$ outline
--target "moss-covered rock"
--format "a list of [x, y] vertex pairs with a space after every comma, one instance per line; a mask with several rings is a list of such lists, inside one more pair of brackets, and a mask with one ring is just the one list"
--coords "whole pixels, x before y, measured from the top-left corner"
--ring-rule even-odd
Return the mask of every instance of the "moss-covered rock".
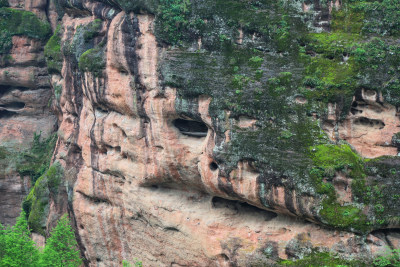
[[31, 38], [40, 39], [44, 39], [48, 38], [51, 33], [50, 23], [42, 21], [35, 15], [31, 12], [20, 10], [13, 9], [5, 7], [0, 7], [0, 34], [1, 38], [0, 45], [0, 54], [6, 54], [11, 49], [12, 45], [11, 38], [15, 35], [23, 35]]
[[[198, 120], [196, 108], [197, 97], [201, 95], [211, 96], [210, 113], [217, 136], [214, 154], [222, 175], [226, 178], [242, 159], [251, 161], [260, 174], [258, 179], [260, 200], [266, 208], [274, 209], [274, 205], [268, 197], [272, 187], [283, 186], [288, 193], [293, 190], [298, 194], [313, 197], [316, 201], [312, 212], [322, 223], [336, 228], [364, 232], [383, 227], [382, 220], [397, 218], [399, 211], [389, 210], [376, 192], [370, 192], [375, 204], [361, 195], [372, 186], [383, 182], [374, 182], [367, 169], [372, 162], [366, 161], [346, 144], [333, 144], [326, 136], [314, 118], [324, 119], [327, 115], [327, 103], [337, 103], [338, 120], [345, 118], [349, 112], [354, 95], [364, 88], [380, 91], [388, 102], [398, 106], [399, 71], [396, 65], [399, 60], [399, 46], [388, 35], [396, 35], [395, 31], [375, 31], [371, 25], [379, 16], [390, 17], [389, 10], [396, 6], [395, 2], [385, 1], [390, 6], [387, 11], [381, 8], [384, 1], [344, 1], [340, 9], [333, 9], [331, 20], [327, 31], [318, 30], [308, 22], [310, 18], [298, 7], [300, 2], [274, 1], [195, 1], [175, 1], [169, 6], [158, 5], [156, 31], [159, 41], [181, 46], [165, 53], [160, 68], [165, 85], [177, 88], [176, 110], [181, 114]], [[339, 172], [345, 174], [351, 181], [353, 199], [346, 203], [339, 203], [336, 190], [332, 182], [333, 177]], [[256, 119], [255, 128], [245, 129], [232, 126], [232, 122], [242, 116]], [[228, 185], [221, 185], [222, 189], [233, 197], [237, 197]], [[224, 142], [224, 133], [230, 131], [230, 142]], [[202, 46], [194, 52], [199, 37], [202, 41]], [[294, 100], [300, 97], [306, 100], [301, 105]], [[170, 20], [163, 19], [162, 12], [170, 15]], [[243, 38], [238, 42], [239, 31], [243, 31]], [[399, 205], [393, 198], [389, 205]], [[389, 185], [394, 186], [394, 180], [390, 180]], [[379, 34], [380, 38], [370, 38]]]
[[94, 48], [88, 50], [81, 55], [79, 59], [79, 66], [80, 70], [84, 72], [88, 72], [92, 73], [95, 77], [101, 77], [105, 68], [105, 58], [104, 60], [105, 54], [105, 46], [102, 44], [100, 44]]
[[61, 73], [62, 66], [63, 62], [63, 59], [61, 51], [61, 25], [58, 25], [53, 35], [49, 40], [45, 46], [44, 49], [44, 53], [49, 73]]
[[52, 156], [57, 139], [57, 135], [54, 134], [43, 140], [41, 137], [41, 134], [35, 134], [31, 148], [27, 151], [22, 152], [18, 155], [17, 166], [17, 171], [21, 177], [25, 176], [29, 176], [31, 178], [31, 182], [35, 183], [38, 178], [49, 168], [51, 157]]
[[28, 217], [28, 222], [31, 229], [35, 232], [45, 235], [46, 223], [47, 218], [49, 210], [49, 199], [51, 195], [56, 195], [63, 175], [63, 169], [59, 163], [55, 163], [36, 181], [29, 194], [23, 202], [22, 207]]
[[305, 257], [301, 259], [287, 260], [281, 260], [279, 263], [280, 266], [286, 266], [309, 267], [330, 266], [334, 267], [343, 266], [348, 266], [348, 267], [352, 266], [357, 267], [366, 266], [370, 266], [369, 263], [358, 260], [348, 260], [340, 258], [339, 256], [333, 255], [328, 252], [318, 252], [316, 251], [311, 253]]

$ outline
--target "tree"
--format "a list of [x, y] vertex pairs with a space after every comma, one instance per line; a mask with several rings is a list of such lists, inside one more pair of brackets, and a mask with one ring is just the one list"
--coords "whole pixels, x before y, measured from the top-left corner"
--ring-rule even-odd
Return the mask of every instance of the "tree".
[[53, 229], [47, 242], [40, 261], [40, 266], [50, 267], [77, 267], [81, 265], [82, 261], [80, 257], [80, 253], [77, 247], [77, 243], [74, 234], [74, 232], [70, 224], [70, 221], [66, 213], [59, 221], [56, 227]]
[[1, 240], [3, 248], [1, 252], [3, 254], [0, 262], [0, 266], [15, 267], [29, 267], [38, 266], [39, 252], [34, 243], [31, 239], [25, 212], [23, 210], [20, 215], [17, 219], [16, 223], [11, 229], [2, 227], [1, 233], [2, 237]]
[[5, 237], [7, 233], [7, 229], [0, 223], [0, 265], [1, 267], [2, 258], [4, 257], [5, 251]]

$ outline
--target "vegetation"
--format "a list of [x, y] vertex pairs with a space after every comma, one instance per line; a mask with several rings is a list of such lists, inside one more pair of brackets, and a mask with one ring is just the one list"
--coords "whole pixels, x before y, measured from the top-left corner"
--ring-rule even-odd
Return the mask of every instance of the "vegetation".
[[100, 44], [94, 48], [88, 50], [81, 55], [79, 59], [79, 69], [85, 72], [90, 72], [96, 77], [101, 77], [103, 73], [104, 67], [105, 69], [104, 52], [104, 44]]
[[[395, 177], [399, 172], [395, 158], [376, 161], [364, 160], [346, 144], [333, 144], [312, 118], [326, 119], [328, 111], [328, 103], [335, 103], [339, 122], [349, 114], [353, 98], [364, 88], [382, 93], [386, 101], [400, 107], [400, 74], [398, 66], [400, 59], [400, 45], [392, 38], [398, 36], [398, 1], [345, 0], [340, 9], [333, 8], [330, 31], [323, 30], [314, 23], [315, 17], [308, 17], [312, 12], [300, 13], [293, 1], [238, 1], [201, 1], [193, 0], [187, 5], [182, 1], [176, 1], [176, 18], [180, 23], [159, 21], [159, 28], [167, 27], [171, 34], [167, 36], [156, 32], [158, 38], [165, 42], [182, 46], [178, 52], [167, 54], [160, 68], [165, 84], [177, 88], [177, 112], [185, 115], [193, 113], [189, 108], [199, 95], [209, 95], [212, 99], [209, 110], [216, 132], [221, 133], [229, 130], [231, 141], [215, 148], [213, 155], [224, 172], [228, 173], [243, 159], [252, 161], [259, 174], [260, 198], [265, 206], [272, 209], [267, 196], [272, 185], [313, 195], [319, 202], [314, 210], [322, 222], [332, 227], [360, 232], [383, 227], [391, 221], [398, 221], [399, 198], [394, 198], [397, 185]], [[346, 203], [340, 203], [332, 179], [340, 172], [351, 178], [352, 199]], [[242, 116], [255, 119], [257, 127], [246, 129], [230, 127], [231, 121]], [[201, 36], [202, 48], [195, 52], [188, 52], [186, 48], [195, 46]], [[160, 5], [156, 17], [163, 12], [170, 13], [169, 7]], [[239, 30], [243, 31], [243, 38], [238, 45]], [[235, 194], [230, 187], [225, 186], [226, 193]], [[303, 99], [301, 104], [295, 103], [297, 98]], [[385, 190], [390, 194], [382, 194]]]
[[349, 267], [353, 266], [356, 267], [369, 266], [361, 261], [355, 260], [346, 260], [339, 257], [340, 256], [333, 255], [327, 252], [313, 252], [305, 257], [301, 259], [295, 260], [283, 260], [279, 262], [279, 266], [285, 266], [308, 267], [319, 267], [323, 266], [328, 267]]
[[17, 35], [23, 35], [31, 38], [40, 39], [45, 39], [49, 37], [51, 30], [49, 23], [40, 20], [31, 12], [20, 10], [18, 10], [6, 7], [0, 7], [0, 54], [7, 54], [12, 46], [12, 36]]
[[87, 42], [88, 42], [97, 36], [98, 36], [102, 26], [102, 20], [100, 19], [95, 19], [95, 20], [88, 24], [85, 31], [84, 32], [83, 37], [86, 43]]
[[8, 1], [9, 0], [0, 0], [0, 8], [3, 7], [8, 7], [9, 6]]
[[190, 0], [159, 0], [158, 12], [157, 21], [156, 25], [158, 25], [156, 29], [159, 38], [173, 44], [177, 44], [182, 40], [183, 36], [183, 32], [189, 24], [188, 18], [190, 9]]
[[26, 214], [30, 228], [35, 232], [45, 235], [46, 221], [49, 209], [49, 200], [52, 196], [54, 200], [58, 192], [58, 188], [63, 174], [63, 169], [60, 164], [56, 162], [38, 179], [28, 195], [23, 202], [22, 207]]
[[45, 46], [44, 49], [44, 53], [49, 73], [61, 73], [63, 59], [61, 51], [61, 38], [60, 34], [61, 25], [58, 25], [53, 35], [49, 40]]
[[71, 44], [64, 46], [64, 54], [69, 55], [74, 55], [78, 63], [79, 69], [84, 72], [88, 72], [92, 73], [96, 77], [101, 77], [105, 68], [105, 58], [106, 41], [105, 39], [97, 38], [100, 34], [100, 31], [102, 27], [102, 20], [97, 19], [85, 25], [81, 25], [78, 27]]
[[364, 266], [385, 267], [396, 267], [400, 266], [400, 249], [393, 249], [395, 250], [388, 249], [385, 254], [378, 256], [371, 261], [373, 262], [366, 262], [359, 260], [354, 260], [344, 259], [336, 255], [326, 252], [313, 251], [313, 252], [301, 259], [283, 260], [279, 261], [279, 266], [285, 266], [308, 267], [318, 267], [322, 266], [329, 267], [360, 267]]
[[0, 247], [1, 253], [0, 262], [0, 266], [26, 267], [35, 266], [39, 259], [39, 252], [30, 238], [30, 231], [29, 231], [25, 213], [21, 212], [20, 216], [18, 217], [15, 225], [11, 228], [3, 228], [1, 225], [0, 227], [4, 229], [0, 232], [1, 243], [5, 246]]
[[77, 247], [77, 243], [75, 237], [74, 232], [70, 224], [70, 220], [66, 214], [62, 216], [57, 225], [52, 231], [49, 238], [48, 238], [40, 260], [40, 266], [46, 266], [50, 267], [55, 266], [79, 266], [82, 264], [82, 260], [80, 258], [80, 253]]
[[143, 265], [141, 261], [136, 260], [135, 259], [133, 264], [128, 261], [124, 260], [123, 259], [122, 266], [125, 267], [142, 267]]
[[17, 166], [17, 170], [21, 177], [25, 176], [29, 176], [33, 185], [39, 177], [43, 175], [45, 171], [49, 168], [50, 162], [54, 149], [57, 140], [57, 136], [58, 135], [54, 134], [45, 139], [41, 139], [41, 134], [36, 134], [35, 132], [32, 145], [30, 149], [26, 152], [20, 153]]
[[395, 267], [399, 267], [400, 265], [400, 249], [395, 249], [391, 250], [388, 250], [386, 253], [375, 258], [373, 262], [374, 264], [374, 266], [381, 267], [391, 267], [391, 266]]
[[66, 267], [80, 266], [82, 262], [80, 258], [79, 252], [72, 227], [66, 214], [59, 221], [57, 225], [52, 231], [43, 251], [39, 250], [31, 239], [30, 236], [30, 232], [26, 218], [26, 214], [22, 211], [14, 226], [5, 228], [0, 223], [0, 266], [9, 267], [43, 267], [47, 266]]

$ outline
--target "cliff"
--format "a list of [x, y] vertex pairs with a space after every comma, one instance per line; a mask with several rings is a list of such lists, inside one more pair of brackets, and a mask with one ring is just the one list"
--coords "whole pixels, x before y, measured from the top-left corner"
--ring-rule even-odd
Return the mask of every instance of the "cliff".
[[[148, 1], [102, 0], [11, 1], [0, 9], [1, 56], [0, 85], [0, 140], [5, 156], [0, 155], [4, 171], [0, 176], [0, 209], [8, 210], [0, 218], [2, 222], [11, 223], [16, 216], [24, 196], [23, 208], [28, 211], [30, 225], [35, 232], [45, 236], [63, 212], [68, 212], [74, 220], [78, 242], [87, 266], [119, 266], [123, 260], [141, 259], [145, 266], [268, 266], [280, 259], [297, 259], [318, 250], [335, 253], [349, 259], [368, 260], [389, 249], [399, 248], [400, 209], [399, 184], [399, 105], [400, 19], [395, 15], [400, 6], [397, 0], [373, 1], [326, 1], [152, 0]], [[51, 148], [54, 129], [58, 136], [49, 170], [30, 172], [35, 146]], [[50, 160], [47, 153], [36, 160], [42, 163]], [[41, 131], [43, 141], [33, 137]]]

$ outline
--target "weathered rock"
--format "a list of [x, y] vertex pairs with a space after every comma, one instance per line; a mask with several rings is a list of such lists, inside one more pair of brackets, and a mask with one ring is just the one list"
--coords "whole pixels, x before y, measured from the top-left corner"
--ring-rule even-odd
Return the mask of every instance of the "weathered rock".
[[[82, 60], [82, 52], [66, 58], [61, 76], [63, 88], [60, 100], [62, 119], [59, 130], [60, 142], [57, 147], [56, 157], [67, 169], [74, 168], [68, 179], [68, 197], [71, 202], [70, 210], [74, 216], [83, 252], [90, 266], [118, 266], [123, 259], [131, 260], [137, 258], [150, 266], [249, 266], [256, 263], [271, 264], [279, 258], [299, 258], [316, 249], [338, 253], [350, 258], [368, 258], [387, 249], [384, 236], [366, 239], [354, 233], [335, 231], [292, 217], [296, 216], [324, 224], [316, 209], [321, 200], [319, 196], [301, 188], [294, 189], [278, 180], [283, 179], [273, 166], [270, 174], [277, 181], [261, 183], [261, 175], [265, 178], [266, 169], [261, 169], [257, 158], [238, 158], [234, 166], [228, 166], [230, 160], [217, 152], [236, 139], [237, 129], [245, 131], [259, 131], [265, 128], [256, 117], [236, 115], [227, 109], [223, 118], [215, 112], [215, 99], [205, 94], [195, 97], [184, 96], [174, 83], [162, 84], [183, 75], [194, 66], [192, 60], [178, 58], [187, 53], [191, 57], [197, 56], [192, 52], [160, 46], [155, 35], [155, 19], [154, 15], [121, 12], [103, 22], [102, 28], [87, 48], [105, 46], [104, 67], [93, 72], [78, 70], [77, 61]], [[74, 34], [80, 34], [78, 27], [89, 29], [92, 17], [73, 17], [68, 14], [63, 19], [64, 32], [62, 39], [65, 45], [75, 40]], [[351, 180], [346, 173], [337, 172], [332, 183], [338, 195], [337, 200], [341, 206], [353, 203]], [[367, 148], [371, 137], [358, 146], [353, 140], [358, 128], [347, 131], [340, 125], [338, 138], [349, 141], [356, 148]], [[386, 135], [391, 137], [397, 117], [390, 119], [383, 112], [378, 117], [388, 126]], [[391, 155], [393, 150], [378, 152], [371, 148], [374, 155]], [[297, 97], [295, 101], [304, 106], [308, 101], [303, 97]], [[249, 41], [243, 32], [241, 46]], [[395, 116], [391, 107], [387, 104], [388, 115]], [[53, 205], [49, 214], [56, 214], [57, 205]], [[270, 117], [267, 122], [274, 124], [277, 118]], [[289, 131], [280, 138], [292, 138]], [[181, 74], [174, 68], [182, 63]], [[97, 14], [104, 14], [105, 10], [97, 9]], [[356, 121], [359, 117], [351, 117], [349, 121]], [[76, 51], [81, 51], [83, 47], [75, 47]], [[179, 60], [176, 66], [168, 65]], [[210, 55], [203, 53], [205, 60]], [[333, 123], [338, 123], [335, 115]], [[371, 146], [376, 146], [376, 139]]]
[[[366, 161], [363, 157], [397, 156], [396, 137], [398, 123], [396, 90], [385, 83], [381, 93], [373, 84], [380, 81], [359, 66], [363, 55], [352, 42], [347, 48], [348, 38], [357, 42], [361, 29], [340, 29], [341, 1], [294, 1], [290, 3], [277, 1], [232, 1], [228, 8], [225, 1], [178, 1], [178, 15], [161, 1], [82, 1], [51, 1], [48, 15], [54, 30], [56, 21], [55, 8], [63, 7], [59, 38], [47, 62], [58, 60], [50, 78], [41, 63], [41, 45], [28, 38], [14, 36], [11, 54], [17, 55], [15, 65], [4, 65], [0, 80], [7, 90], [0, 98], [0, 112], [7, 112], [4, 121], [38, 117], [28, 133], [19, 128], [1, 127], [5, 134], [11, 132], [10, 140], [22, 140], [41, 125], [49, 133], [53, 124], [43, 123], [42, 118], [55, 118], [48, 113], [49, 87], [54, 87], [53, 105], [59, 118], [58, 141], [53, 158], [64, 168], [63, 181], [55, 194], [49, 194], [47, 230], [51, 229], [62, 213], [70, 212], [85, 263], [90, 266], [119, 266], [123, 260], [141, 259], [145, 266], [259, 266], [275, 263], [280, 258], [301, 258], [316, 250], [337, 253], [343, 257], [365, 260], [398, 245], [398, 235], [390, 229], [399, 227], [400, 210], [397, 179], [400, 173], [397, 157], [385, 157]], [[40, 1], [25, 3], [24, 8], [42, 14]]]
[[[17, 160], [20, 154], [30, 149], [35, 134], [41, 134], [42, 138], [46, 138], [56, 130], [57, 120], [50, 110], [53, 93], [49, 83], [50, 77], [44, 64], [43, 49], [45, 42], [36, 38], [31, 38], [26, 36], [14, 35], [12, 39], [12, 47], [8, 54], [1, 54], [0, 77], [0, 147], [5, 154], [0, 157], [0, 163], [2, 167], [0, 174], [0, 223], [13, 224], [21, 211], [21, 203], [29, 191], [31, 184], [28, 177], [20, 177], [16, 169]], [[45, 9], [47, 1], [31, 1], [27, 2], [19, 1], [10, 1], [10, 7], [23, 7], [28, 10], [35, 11], [42, 19], [46, 19]]]

